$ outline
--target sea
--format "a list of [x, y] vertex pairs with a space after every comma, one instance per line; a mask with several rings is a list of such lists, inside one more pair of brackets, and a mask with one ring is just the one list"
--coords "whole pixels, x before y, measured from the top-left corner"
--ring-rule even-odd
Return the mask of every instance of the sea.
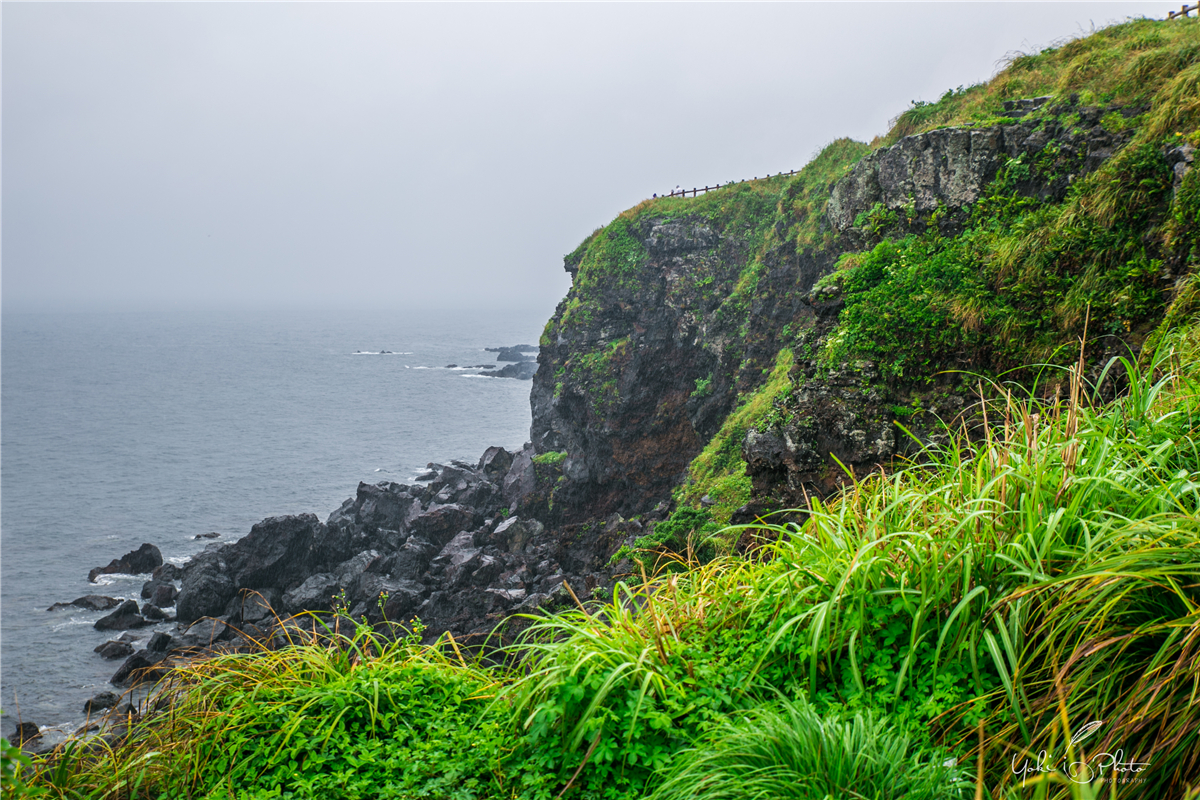
[[[121, 661], [103, 661], [93, 649], [117, 635], [92, 628], [103, 612], [46, 609], [89, 593], [139, 600], [145, 576], [104, 576], [89, 584], [87, 572], [148, 542], [158, 546], [167, 562], [182, 563], [213, 540], [195, 538], [214, 531], [222, 542], [236, 541], [263, 517], [310, 512], [325, 520], [362, 482], [411, 482], [430, 462], [475, 461], [489, 445], [519, 448], [530, 436], [529, 381], [480, 377], [475, 366], [497, 362], [484, 348], [537, 343], [545, 318], [537, 312], [463, 311], [241, 310], [170, 312], [4, 312], [0, 336], [0, 733], [11, 734], [18, 719], [65, 731], [83, 722], [85, 700], [106, 689]], [[165, 624], [134, 632], [145, 637], [174, 626]]]

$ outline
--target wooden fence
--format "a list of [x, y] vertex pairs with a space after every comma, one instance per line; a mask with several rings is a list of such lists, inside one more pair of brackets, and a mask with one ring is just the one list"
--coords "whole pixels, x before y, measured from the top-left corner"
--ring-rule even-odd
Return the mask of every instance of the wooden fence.
[[[695, 197], [700, 193], [706, 193], [710, 191], [737, 184], [747, 182], [746, 181], [732, 181], [725, 184], [719, 184], [712, 186], [699, 187], [691, 189], [678, 189], [664, 195], [654, 195], [655, 198], [668, 197], [685, 197], [689, 195]], [[778, 173], [774, 175], [767, 174], [764, 179], [783, 177], [795, 175], [797, 170], [789, 170], [791, 171]], [[757, 176], [749, 180], [760, 180]]]
[[1191, 6], [1183, 5], [1180, 11], [1176, 12], [1169, 12], [1167, 19], [1169, 20], [1178, 17], [1187, 17], [1192, 11], [1200, 12], [1200, 1], [1195, 5]]

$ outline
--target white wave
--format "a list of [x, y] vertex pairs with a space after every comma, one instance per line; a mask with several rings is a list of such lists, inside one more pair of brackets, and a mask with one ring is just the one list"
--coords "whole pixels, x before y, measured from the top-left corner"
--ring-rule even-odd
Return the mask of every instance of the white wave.
[[118, 583], [127, 583], [133, 581], [139, 581], [144, 582], [148, 577], [144, 575], [136, 575], [121, 573], [102, 574], [97, 576], [95, 584], [99, 586], [109, 586]]

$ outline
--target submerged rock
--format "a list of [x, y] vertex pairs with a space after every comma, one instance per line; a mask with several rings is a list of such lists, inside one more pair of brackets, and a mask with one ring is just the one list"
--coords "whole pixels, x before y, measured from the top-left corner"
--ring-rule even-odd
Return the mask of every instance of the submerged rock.
[[98, 595], [87, 595], [66, 603], [56, 603], [49, 607], [47, 611], [55, 611], [73, 608], [97, 611], [110, 609], [120, 605], [122, 601], [116, 598]]

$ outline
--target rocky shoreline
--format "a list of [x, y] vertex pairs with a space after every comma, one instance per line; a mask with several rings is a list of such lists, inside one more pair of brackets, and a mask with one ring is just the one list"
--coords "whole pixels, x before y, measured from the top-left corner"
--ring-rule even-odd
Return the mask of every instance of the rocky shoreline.
[[[605, 277], [607, 250], [589, 253], [589, 240], [563, 260], [574, 285], [549, 322], [540, 345], [488, 348], [505, 367], [481, 369], [480, 376], [531, 379], [532, 441], [516, 452], [491, 447], [474, 463], [433, 464], [413, 483], [365, 483], [323, 522], [311, 514], [267, 518], [234, 544], [213, 542], [178, 569], [144, 547], [92, 572], [148, 572], [142, 605], [87, 596], [74, 603], [112, 611], [98, 623], [126, 631], [173, 618], [176, 628], [135, 649], [129, 641], [106, 642], [104, 656], [125, 659], [111, 681], [122, 688], [154, 680], [180, 660], [268, 641], [298, 613], [341, 611], [373, 623], [422, 621], [427, 642], [449, 632], [462, 645], [509, 641], [521, 628], [520, 613], [555, 607], [607, 590], [627, 565], [609, 563], [622, 545], [631, 545], [671, 512], [673, 490], [686, 484], [690, 465], [743, 401], [765, 385], [787, 343], [791, 350], [779, 376], [780, 390], [767, 412], [729, 439], [753, 488], [751, 500], [722, 519], [736, 523], [837, 490], [845, 470], [866, 475], [912, 445], [894, 430], [898, 421], [919, 441], [929, 441], [945, 418], [957, 418], [971, 401], [972, 387], [885, 377], [868, 361], [830, 370], [816, 360], [844, 305], [837, 285], [817, 284], [845, 253], [869, 249], [884, 239], [935, 229], [944, 237], [960, 234], [985, 189], [1003, 169], [1012, 169], [1014, 194], [1060, 202], [1074, 182], [1097, 169], [1132, 138], [1133, 128], [1106, 129], [1102, 120], [1135, 119], [1143, 107], [1083, 107], [1073, 97], [1039, 118], [984, 128], [948, 128], [915, 135], [862, 157], [827, 187], [819, 224], [823, 245], [800, 247], [722, 217], [664, 216], [648, 209], [624, 227], [625, 262], [637, 268], [619, 281], [592, 281], [589, 271]], [[1193, 153], [1178, 147], [1162, 156], [1182, 176]], [[757, 294], [738, 298], [736, 287], [752, 283]]]
[[[137, 711], [137, 691], [154, 683], [182, 660], [261, 647], [301, 614], [346, 612], [374, 623], [423, 621], [427, 642], [447, 632], [466, 645], [484, 640], [507, 615], [563, 602], [570, 594], [563, 584], [565, 574], [578, 594], [610, 580], [606, 560], [620, 546], [561, 548], [542, 523], [520, 512], [521, 503], [538, 485], [531, 444], [513, 454], [500, 447], [489, 448], [476, 463], [427, 464], [427, 471], [411, 485], [389, 482], [364, 484], [323, 522], [311, 514], [267, 518], [253, 526], [249, 534], [234, 543], [212, 542], [181, 566], [165, 562], [158, 547], [148, 543], [87, 573], [92, 584], [102, 575], [147, 575], [140, 593], [142, 601], [91, 594], [50, 606], [47, 611], [79, 610], [108, 612], [92, 624], [98, 630], [113, 631], [115, 637], [95, 648], [97, 657], [120, 662], [109, 682], [117, 689], [79, 700], [87, 719], [75, 735], [119, 733]], [[484, 348], [505, 366], [479, 365], [480, 375], [531, 380], [537, 366], [535, 345]], [[32, 753], [49, 752], [62, 740], [66, 732], [25, 721], [6, 737]], [[147, 637], [138, 630], [173, 622], [170, 632], [159, 630]], [[219, 533], [199, 533], [194, 540], [217, 540]]]

